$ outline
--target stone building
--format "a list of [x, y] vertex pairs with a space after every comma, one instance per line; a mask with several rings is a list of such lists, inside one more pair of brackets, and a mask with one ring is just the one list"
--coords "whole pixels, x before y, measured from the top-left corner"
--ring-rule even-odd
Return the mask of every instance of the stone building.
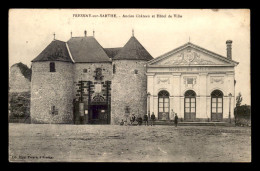
[[[110, 48], [103, 48], [93, 36], [88, 36], [85, 30], [85, 36], [81, 37], [72, 37], [66, 42], [54, 39], [32, 62], [31, 95], [31, 119], [32, 123], [58, 123], [81, 124], [117, 124], [123, 119], [127, 119], [130, 114], [141, 115], [155, 113], [158, 120], [169, 120], [173, 118], [170, 112], [172, 110], [177, 113], [186, 121], [205, 121], [203, 120], [219, 121], [228, 117], [228, 94], [232, 93], [231, 102], [231, 109], [233, 109], [234, 103], [234, 68], [238, 63], [231, 59], [231, 42], [227, 42], [228, 57], [224, 57], [215, 53], [209, 51], [191, 43], [188, 43], [174, 50], [154, 59], [133, 35], [125, 45], [124, 47]], [[231, 110], [231, 117], [233, 117], [233, 110]]]
[[154, 59], [145, 49], [133, 35], [130, 39], [114, 58], [112, 63], [113, 67], [112, 92], [111, 97], [112, 97], [111, 104], [112, 109], [111, 113], [112, 115], [112, 119], [115, 123], [120, 121], [118, 119], [122, 119], [122, 114], [125, 115], [126, 119], [128, 118], [130, 114], [135, 114], [136, 116], [140, 115], [142, 116], [146, 113], [147, 107], [147, 98], [146, 91], [147, 87], [146, 70], [145, 65], [149, 60]]
[[148, 113], [154, 113], [159, 120], [172, 120], [174, 116], [173, 114], [177, 113], [180, 119], [184, 121], [224, 121], [234, 117], [233, 111], [235, 104], [235, 76], [234, 67], [239, 63], [232, 60], [231, 45], [233, 41], [227, 41], [227, 57], [222, 56], [189, 42], [148, 62], [147, 65], [147, 90], [149, 95], [148, 98]]
[[146, 102], [146, 78], [144, 65], [148, 60], [153, 59], [150, 55], [133, 35], [124, 47], [116, 48], [103, 48], [93, 36], [87, 36], [86, 31], [84, 37], [72, 37], [66, 42], [54, 40], [32, 61], [31, 112], [32, 123], [64, 123], [87, 124], [117, 124], [128, 112], [135, 112], [143, 115], [146, 111], [147, 107]]

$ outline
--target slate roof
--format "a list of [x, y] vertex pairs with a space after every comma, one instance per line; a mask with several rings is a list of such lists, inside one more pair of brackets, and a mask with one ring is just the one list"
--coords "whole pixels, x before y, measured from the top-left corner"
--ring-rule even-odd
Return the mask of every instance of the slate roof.
[[72, 62], [71, 58], [70, 58], [68, 50], [66, 46], [66, 42], [65, 42], [58, 40], [53, 40], [36, 58], [32, 60], [32, 62], [43, 61], [59, 61]]
[[93, 36], [89, 36], [85, 37], [73, 37], [67, 42], [69, 49], [70, 52], [75, 62], [90, 62], [88, 63], [95, 62], [111, 62], [111, 60], [103, 48], [97, 41]]
[[123, 47], [118, 47], [120, 48], [104, 48], [104, 50], [108, 56], [108, 57], [113, 59], [119, 52], [122, 48]]
[[114, 60], [144, 60], [148, 61], [153, 59], [153, 58], [147, 51], [133, 35], [125, 45], [113, 59]]

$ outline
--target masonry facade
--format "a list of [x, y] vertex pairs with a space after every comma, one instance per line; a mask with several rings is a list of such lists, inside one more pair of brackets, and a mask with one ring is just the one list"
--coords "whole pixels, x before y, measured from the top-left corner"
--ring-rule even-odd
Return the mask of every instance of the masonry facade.
[[31, 104], [31, 117], [32, 123], [60, 123], [83, 124], [117, 124], [132, 112], [138, 115], [143, 115], [147, 112], [146, 97], [146, 69], [144, 65], [153, 58], [133, 35], [124, 47], [114, 48], [103, 48], [93, 36], [87, 36], [85, 32], [85, 37], [72, 37], [66, 42], [54, 40], [32, 61]]
[[221, 56], [191, 43], [188, 43], [161, 56], [152, 60], [147, 63], [147, 89], [149, 96], [147, 97], [149, 102], [147, 112], [150, 113], [154, 113], [159, 120], [173, 120], [174, 113], [177, 113], [181, 121], [227, 121], [234, 117], [233, 111], [235, 104], [235, 75], [234, 68], [238, 63], [231, 59], [231, 42], [227, 40], [227, 57]]
[[[155, 113], [157, 120], [169, 120], [173, 119], [172, 112], [176, 112], [184, 121], [221, 121], [229, 116], [228, 109], [234, 107], [234, 68], [238, 63], [231, 59], [231, 42], [228, 47], [228, 57], [224, 57], [190, 43], [184, 45], [157, 58], [153, 58], [149, 53], [133, 35], [123, 47], [111, 48], [103, 48], [93, 36], [87, 36], [85, 31], [85, 37], [72, 37], [66, 42], [54, 40], [32, 61], [31, 92], [31, 108], [30, 110], [32, 123], [56, 123], [79, 124], [118, 124], [122, 119], [127, 120], [131, 114], [140, 115]], [[233, 110], [231, 110], [231, 117], [233, 117]], [[227, 96], [231, 93], [231, 97]]]

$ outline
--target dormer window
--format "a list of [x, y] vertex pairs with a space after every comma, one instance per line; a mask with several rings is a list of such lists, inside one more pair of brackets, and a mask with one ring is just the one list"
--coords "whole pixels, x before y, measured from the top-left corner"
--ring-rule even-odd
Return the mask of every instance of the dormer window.
[[50, 72], [56, 72], [55, 65], [55, 63], [54, 62], [50, 62]]

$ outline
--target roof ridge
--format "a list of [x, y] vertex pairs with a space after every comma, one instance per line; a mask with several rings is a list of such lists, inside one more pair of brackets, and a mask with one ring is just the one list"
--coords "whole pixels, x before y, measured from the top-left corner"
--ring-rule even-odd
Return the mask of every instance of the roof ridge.
[[52, 42], [57, 41], [59, 41], [63, 43], [67, 43], [66, 42], [61, 40], [55, 39], [56, 40], [52, 40]]
[[111, 48], [103, 48], [106, 49], [113, 49], [124, 48], [122, 47], [115, 47]]
[[137, 37], [132, 36], [123, 47], [120, 51], [114, 58], [116, 60], [144, 60], [148, 61], [153, 58], [150, 54], [144, 47], [136, 38]]
[[[66, 42], [58, 40], [54, 40], [46, 46], [39, 54], [36, 58], [35, 58], [30, 62], [45, 61], [59, 61], [72, 62], [72, 61], [69, 55], [68, 49], [66, 47]], [[57, 47], [58, 45], [59, 49], [57, 51]]]
[[100, 44], [94, 36], [89, 36], [85, 37], [74, 37], [70, 38], [67, 42], [70, 52], [75, 62], [94, 62], [92, 63], [99, 62], [110, 62], [111, 60], [107, 53], [105, 51], [101, 44]]

